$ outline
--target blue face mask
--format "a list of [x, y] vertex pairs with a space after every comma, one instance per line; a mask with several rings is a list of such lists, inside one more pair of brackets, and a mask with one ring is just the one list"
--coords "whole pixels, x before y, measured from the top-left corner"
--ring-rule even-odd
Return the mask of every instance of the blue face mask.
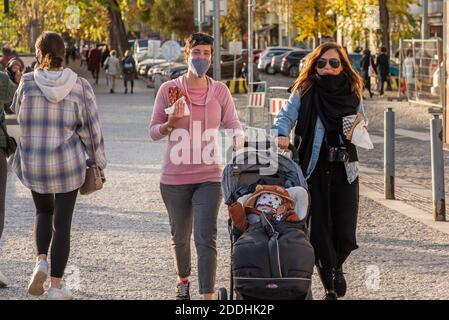
[[198, 58], [189, 58], [188, 63], [190, 68], [193, 72], [196, 77], [203, 77], [206, 73], [211, 65], [211, 61]]

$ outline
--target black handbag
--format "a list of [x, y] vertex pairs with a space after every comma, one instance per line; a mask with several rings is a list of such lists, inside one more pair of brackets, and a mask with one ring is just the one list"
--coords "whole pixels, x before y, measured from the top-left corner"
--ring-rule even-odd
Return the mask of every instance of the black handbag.
[[14, 154], [17, 148], [17, 144], [16, 140], [12, 137], [8, 135], [6, 128], [2, 123], [0, 126], [4, 133], [6, 138], [6, 148], [4, 149], [7, 157], [9, 157]]

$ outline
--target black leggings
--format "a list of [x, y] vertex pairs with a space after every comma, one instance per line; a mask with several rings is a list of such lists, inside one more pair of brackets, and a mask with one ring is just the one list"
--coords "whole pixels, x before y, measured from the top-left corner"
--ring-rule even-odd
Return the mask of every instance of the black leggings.
[[[133, 90], [134, 84], [134, 80], [129, 80], [131, 84], [131, 90]], [[124, 80], [124, 85], [127, 90], [127, 84], [128, 80]]]
[[70, 249], [70, 237], [72, 217], [77, 196], [78, 189], [67, 193], [49, 194], [41, 194], [31, 191], [36, 208], [36, 215], [34, 228], [35, 242], [38, 255], [44, 254], [47, 255], [51, 242], [51, 277], [62, 278], [68, 260]]
[[7, 164], [6, 155], [3, 149], [1, 147], [0, 150], [0, 238], [1, 238], [3, 231], [4, 227], [5, 211], [5, 195], [6, 191], [7, 173]]

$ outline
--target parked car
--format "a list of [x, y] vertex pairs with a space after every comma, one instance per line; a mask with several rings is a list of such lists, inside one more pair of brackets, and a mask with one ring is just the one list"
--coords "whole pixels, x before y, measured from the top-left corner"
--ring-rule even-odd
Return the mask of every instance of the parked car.
[[186, 64], [181, 64], [177, 63], [169, 66], [162, 71], [162, 82], [164, 82], [175, 79], [184, 74], [187, 73], [188, 67]]
[[271, 74], [280, 73], [283, 59], [285, 57], [291, 53], [291, 50], [280, 55], [277, 55], [272, 57], [271, 68], [269, 68], [267, 69], [267, 73]]
[[310, 51], [306, 50], [297, 50], [290, 52], [282, 58], [282, 61], [280, 70], [282, 74], [288, 75], [292, 77], [297, 77], [299, 74], [299, 70], [300, 72], [299, 66], [301, 59], [302, 59], [310, 53]]
[[147, 58], [148, 52], [148, 39], [136, 39], [134, 42], [133, 52], [134, 54], [134, 59], [135, 59], [137, 63]]
[[134, 44], [136, 40], [134, 39], [130, 39], [128, 40], [129, 48], [129, 49], [134, 50]]
[[159, 64], [155, 65], [152, 67], [150, 67], [147, 73], [148, 83], [148, 87], [153, 87], [154, 85], [154, 78], [157, 74], [158, 75], [162, 77], [162, 73], [166, 67], [167, 68], [169, 67], [174, 63], [170, 62], [166, 62]]
[[152, 59], [146, 59], [142, 61], [137, 64], [138, 74], [145, 77], [146, 76], [147, 76], [148, 71], [152, 66], [166, 62], [166, 60], [164, 59], [156, 59], [150, 58]]
[[[260, 58], [260, 56], [263, 51], [262, 49], [253, 49], [253, 58], [254, 56], [253, 62], [257, 64]], [[246, 62], [248, 59], [248, 49], [243, 49], [242, 52], [243, 57]]]
[[273, 73], [273, 70], [269, 69], [271, 68], [271, 60], [273, 56], [280, 55], [288, 51], [292, 51], [298, 48], [282, 47], [267, 47], [260, 55], [260, 56], [258, 64], [258, 69], [259, 71], [263, 71], [267, 73]]
[[[228, 79], [233, 78], [234, 72], [234, 55], [233, 55], [226, 53], [222, 53], [221, 56], [221, 78], [224, 79]], [[239, 55], [241, 56], [236, 56], [236, 74], [237, 78], [242, 76], [242, 71], [244, 61], [243, 56]], [[207, 72], [207, 76], [208, 75], [212, 77], [213, 75], [213, 64], [212, 62], [211, 66]]]

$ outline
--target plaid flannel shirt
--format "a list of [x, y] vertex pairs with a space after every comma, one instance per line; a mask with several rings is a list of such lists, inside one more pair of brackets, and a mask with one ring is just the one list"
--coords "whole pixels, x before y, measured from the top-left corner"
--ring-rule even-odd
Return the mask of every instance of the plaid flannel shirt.
[[[12, 102], [12, 110], [16, 113], [21, 132], [19, 145], [14, 157], [12, 167], [23, 184], [30, 189], [38, 193], [64, 193], [72, 191], [78, 188], [84, 183], [86, 167], [86, 152], [89, 161], [93, 161], [93, 149], [87, 119], [91, 120], [97, 164], [101, 169], [105, 169], [106, 163], [103, 139], [94, 92], [87, 80], [79, 78], [70, 93], [62, 100], [57, 103], [53, 103], [47, 100], [35, 82], [33, 72], [24, 75]], [[88, 113], [85, 106], [81, 82], [85, 86]]]

